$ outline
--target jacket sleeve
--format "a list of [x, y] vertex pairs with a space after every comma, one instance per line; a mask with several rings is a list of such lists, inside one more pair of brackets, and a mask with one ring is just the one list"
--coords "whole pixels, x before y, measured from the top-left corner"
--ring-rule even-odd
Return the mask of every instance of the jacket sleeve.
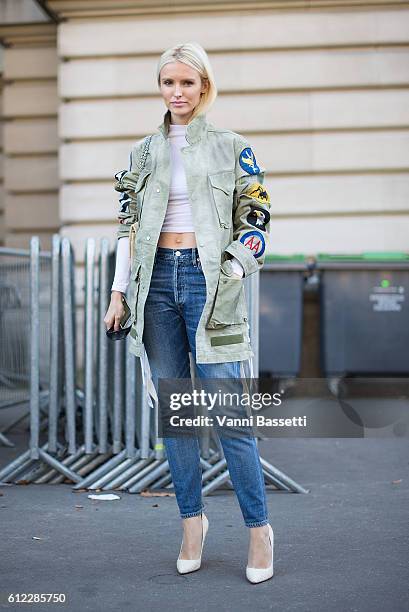
[[270, 197], [264, 186], [264, 180], [265, 168], [258, 164], [251, 146], [243, 137], [235, 141], [235, 187], [233, 203], [233, 240], [224, 250], [238, 259], [244, 269], [245, 277], [261, 269], [264, 263], [267, 239], [270, 228]]
[[116, 234], [118, 239], [125, 236], [129, 236], [130, 228], [131, 224], [136, 221], [136, 203], [135, 188], [139, 174], [139, 159], [142, 151], [141, 150], [142, 139], [133, 146], [130, 155], [130, 162], [128, 170], [124, 169], [115, 174], [115, 178], [114, 189], [120, 193], [117, 215], [118, 224]]

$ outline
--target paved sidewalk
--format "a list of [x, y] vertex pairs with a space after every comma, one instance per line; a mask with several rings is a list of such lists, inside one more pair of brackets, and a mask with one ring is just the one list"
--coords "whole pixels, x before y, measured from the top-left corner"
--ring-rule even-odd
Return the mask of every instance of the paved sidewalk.
[[[200, 571], [179, 577], [175, 566], [181, 539], [181, 526], [174, 497], [148, 498], [121, 492], [119, 501], [108, 502], [88, 500], [86, 492], [74, 493], [69, 485], [0, 486], [1, 555], [0, 590], [3, 603], [6, 593], [66, 593], [66, 604], [1, 604], [0, 609], [21, 609], [114, 612], [176, 610], [185, 612], [230, 610], [236, 612], [275, 610], [282, 612], [375, 612], [383, 610], [401, 612], [409, 610], [408, 581], [409, 448], [407, 439], [276, 439], [259, 442], [260, 453], [269, 461], [311, 491], [305, 495], [268, 490], [270, 519], [275, 535], [275, 576], [264, 584], [252, 585], [245, 580], [248, 538], [234, 493], [223, 491], [204, 499], [210, 524]], [[26, 448], [24, 435], [15, 433], [9, 437], [20, 446], [14, 449], [0, 448], [0, 467]]]

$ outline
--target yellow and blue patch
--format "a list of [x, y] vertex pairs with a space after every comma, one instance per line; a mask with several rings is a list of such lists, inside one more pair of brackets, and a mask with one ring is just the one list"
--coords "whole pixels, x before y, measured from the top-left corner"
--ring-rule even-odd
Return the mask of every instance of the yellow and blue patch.
[[270, 198], [269, 194], [262, 184], [255, 182], [250, 184], [244, 192], [244, 194], [249, 196], [250, 198], [258, 200], [261, 203], [270, 203]]
[[241, 236], [240, 240], [244, 245], [247, 248], [252, 251], [253, 255], [257, 258], [263, 255], [265, 248], [265, 241], [263, 235], [258, 231], [249, 231]]
[[250, 147], [245, 147], [241, 152], [239, 157], [239, 161], [241, 168], [249, 174], [256, 175], [254, 174], [259, 174], [261, 170], [257, 164], [254, 153]]

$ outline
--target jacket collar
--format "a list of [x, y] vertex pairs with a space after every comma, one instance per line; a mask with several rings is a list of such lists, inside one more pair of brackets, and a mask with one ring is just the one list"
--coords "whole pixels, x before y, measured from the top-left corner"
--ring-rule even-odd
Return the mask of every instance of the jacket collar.
[[[186, 140], [191, 144], [199, 141], [208, 124], [206, 118], [206, 114], [200, 114], [195, 117], [187, 124], [186, 135]], [[165, 113], [163, 122], [158, 126], [158, 129], [162, 134], [165, 140], [168, 136], [171, 114], [168, 109], [166, 113]]]

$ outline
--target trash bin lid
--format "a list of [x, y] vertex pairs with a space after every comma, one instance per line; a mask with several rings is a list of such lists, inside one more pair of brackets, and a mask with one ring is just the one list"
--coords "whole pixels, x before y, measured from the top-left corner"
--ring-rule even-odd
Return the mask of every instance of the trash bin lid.
[[273, 254], [269, 253], [265, 257], [264, 263], [291, 262], [304, 262], [306, 258], [305, 255], [299, 253], [288, 255]]
[[318, 253], [316, 258], [317, 262], [330, 261], [336, 262], [343, 261], [405, 261], [409, 261], [409, 252], [389, 251], [370, 251], [359, 254], [356, 253], [352, 254], [338, 254]]

